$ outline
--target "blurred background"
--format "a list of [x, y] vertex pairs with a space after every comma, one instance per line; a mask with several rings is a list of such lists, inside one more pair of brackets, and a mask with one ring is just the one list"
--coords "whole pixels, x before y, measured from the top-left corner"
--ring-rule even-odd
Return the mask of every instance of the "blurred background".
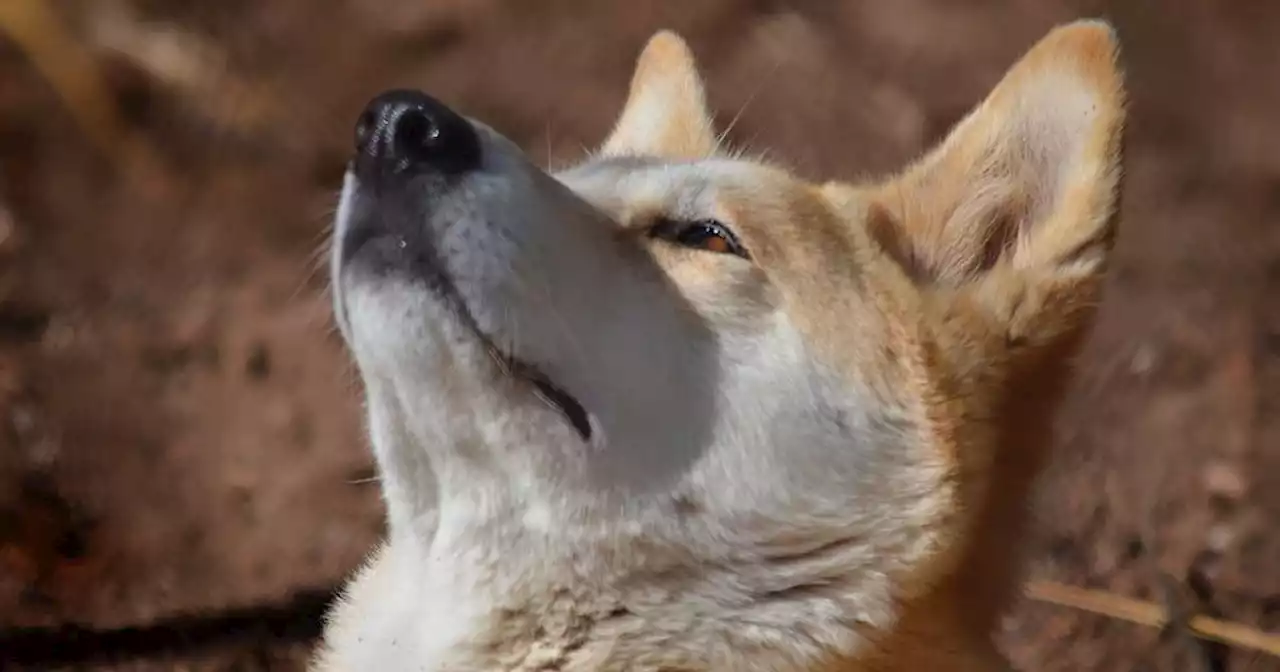
[[[1126, 201], [1112, 280], [1056, 437], [1059, 455], [1044, 481], [1030, 554], [1032, 577], [1152, 601], [1181, 618], [1204, 613], [1263, 630], [1280, 631], [1280, 105], [1280, 3], [1191, 1], [732, 0], [595, 2], [575, 0], [0, 0], [0, 668], [114, 670], [300, 670], [328, 594], [378, 540], [383, 512], [361, 426], [357, 381], [330, 321], [322, 252], [357, 116], [367, 98], [392, 85], [423, 88], [507, 134], [541, 162], [570, 162], [601, 139], [620, 108], [639, 46], [657, 28], [674, 28], [688, 37], [703, 67], [722, 126], [737, 117], [730, 141], [762, 149], [806, 175], [851, 177], [894, 170], [940, 137], [1051, 25], [1080, 16], [1108, 16], [1121, 32], [1132, 97]], [[1198, 642], [1176, 624], [1163, 630], [1027, 599], [1006, 618], [1002, 645], [1024, 670], [1280, 671], [1280, 660], [1238, 647]]]

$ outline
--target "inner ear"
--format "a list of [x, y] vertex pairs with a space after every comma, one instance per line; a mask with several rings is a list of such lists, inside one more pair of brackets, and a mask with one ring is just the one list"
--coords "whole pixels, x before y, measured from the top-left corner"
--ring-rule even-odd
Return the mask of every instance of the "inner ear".
[[605, 156], [643, 155], [677, 159], [699, 159], [714, 155], [718, 149], [718, 140], [706, 102], [705, 89], [689, 47], [682, 38], [670, 31], [660, 31], [649, 40], [639, 58], [624, 108], [609, 137], [603, 144], [600, 153]]
[[1108, 248], [1120, 169], [1120, 138], [1124, 101], [1121, 76], [1116, 63], [1117, 45], [1110, 28], [1101, 22], [1083, 21], [1056, 29], [1030, 50], [1005, 76], [988, 98], [957, 125], [938, 147], [898, 177], [874, 189], [870, 223], [872, 236], [918, 281], [955, 287], [972, 282], [1004, 266], [1025, 273], [1086, 275], [1099, 269]]

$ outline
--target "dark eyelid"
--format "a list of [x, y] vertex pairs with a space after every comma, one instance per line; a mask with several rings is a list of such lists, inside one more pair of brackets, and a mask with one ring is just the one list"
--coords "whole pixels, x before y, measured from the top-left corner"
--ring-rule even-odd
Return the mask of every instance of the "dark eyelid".
[[666, 217], [662, 217], [655, 220], [648, 229], [647, 236], [676, 244], [676, 240], [681, 233], [694, 226], [704, 226], [719, 231], [732, 249], [727, 253], [749, 260], [751, 256], [734, 231], [722, 222], [709, 218], [703, 218], [688, 220], [678, 220]]
[[663, 217], [657, 219], [649, 227], [647, 232], [649, 237], [661, 238], [665, 238], [673, 236], [678, 233], [680, 228], [686, 224], [680, 221]]

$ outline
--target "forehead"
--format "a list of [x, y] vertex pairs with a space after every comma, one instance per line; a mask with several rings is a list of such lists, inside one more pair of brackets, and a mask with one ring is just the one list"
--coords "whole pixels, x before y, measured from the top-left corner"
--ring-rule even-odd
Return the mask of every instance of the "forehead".
[[765, 269], [776, 285], [817, 297], [829, 292], [810, 292], [810, 285], [819, 280], [831, 289], [843, 281], [856, 279], [869, 251], [850, 216], [841, 213], [813, 186], [781, 170], [761, 163], [731, 158], [713, 158], [695, 161], [672, 161], [648, 157], [598, 157], [555, 176], [584, 199], [614, 217], [622, 226], [643, 226], [657, 216], [686, 220], [712, 218], [727, 224], [746, 244], [756, 265]]
[[799, 183], [780, 171], [761, 164], [743, 160], [716, 158], [697, 161], [669, 161], [658, 158], [625, 156], [596, 158], [556, 174], [557, 179], [598, 208], [613, 213], [624, 221], [632, 217], [657, 214], [673, 217], [701, 217], [724, 216], [746, 205], [743, 201], [753, 201], [758, 209], [769, 201], [786, 201], [788, 190], [798, 188]]

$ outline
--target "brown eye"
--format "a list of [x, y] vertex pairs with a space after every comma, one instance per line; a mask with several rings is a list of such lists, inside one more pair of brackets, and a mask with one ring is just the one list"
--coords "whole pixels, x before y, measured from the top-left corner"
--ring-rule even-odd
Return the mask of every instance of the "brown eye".
[[748, 260], [750, 257], [735, 235], [721, 223], [714, 220], [706, 219], [691, 221], [660, 220], [650, 231], [650, 236], [672, 243], [687, 247], [716, 253], [733, 254]]

